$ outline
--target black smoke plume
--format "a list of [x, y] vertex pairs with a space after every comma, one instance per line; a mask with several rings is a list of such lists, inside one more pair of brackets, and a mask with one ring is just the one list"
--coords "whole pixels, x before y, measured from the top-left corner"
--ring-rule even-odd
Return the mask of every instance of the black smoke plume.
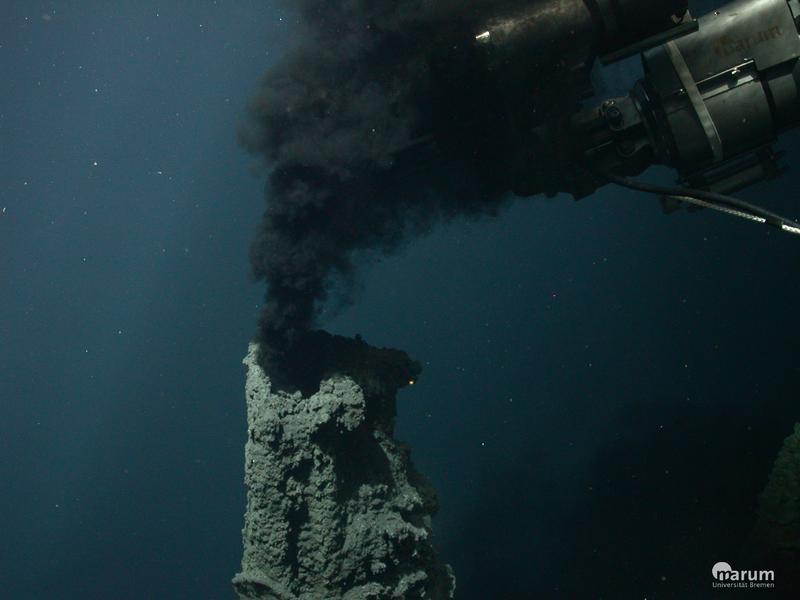
[[[462, 35], [474, 36], [473, 25], [500, 3], [489, 0], [305, 0], [286, 4], [300, 15], [302, 26], [299, 45], [266, 74], [249, 107], [249, 118], [240, 138], [248, 151], [262, 156], [271, 170], [267, 190], [267, 209], [250, 253], [255, 276], [266, 280], [268, 288], [257, 337], [262, 349], [262, 362], [271, 374], [281, 370], [299, 339], [313, 327], [318, 312], [334, 286], [347, 281], [352, 273], [354, 253], [366, 249], [391, 252], [412, 235], [428, 230], [437, 222], [457, 216], [495, 214], [505, 194], [495, 179], [501, 162], [496, 142], [490, 142], [483, 101], [468, 78], [459, 79], [444, 95], [432, 87], [432, 74], [440, 48], [457, 49]], [[446, 156], [424, 141], [429, 139], [438, 110], [462, 154]], [[468, 123], [469, 117], [481, 112], [483, 125]], [[458, 143], [457, 136], [470, 135], [473, 146]]]

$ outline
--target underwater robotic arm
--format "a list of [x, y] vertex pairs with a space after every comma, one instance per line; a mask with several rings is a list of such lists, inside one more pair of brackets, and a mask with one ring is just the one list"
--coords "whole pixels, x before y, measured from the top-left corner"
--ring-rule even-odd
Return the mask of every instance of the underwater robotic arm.
[[[544, 0], [532, 2], [477, 27], [472, 39], [451, 44], [447, 54], [433, 60], [440, 109], [434, 113], [437, 145], [475, 163], [502, 155], [503, 170], [493, 174], [497, 184], [521, 195], [567, 192], [579, 200], [609, 182], [660, 195], [666, 210], [685, 202], [800, 233], [799, 224], [726, 195], [781, 173], [780, 156], [771, 147], [781, 133], [800, 125], [800, 0], [736, 0], [696, 20], [690, 13], [687, 0]], [[645, 75], [627, 96], [608, 99], [588, 110], [582, 104], [594, 94], [589, 73], [597, 60], [604, 66], [640, 53]], [[667, 165], [679, 172], [681, 187], [654, 186], [629, 179], [654, 164]], [[440, 102], [454, 92], [467, 97], [466, 110], [452, 112]]]

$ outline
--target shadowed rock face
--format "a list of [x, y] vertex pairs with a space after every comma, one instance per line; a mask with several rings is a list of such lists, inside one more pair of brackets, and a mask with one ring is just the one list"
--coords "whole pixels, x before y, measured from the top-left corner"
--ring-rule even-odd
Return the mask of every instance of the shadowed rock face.
[[[439, 562], [431, 544], [431, 517], [438, 507], [434, 490], [411, 465], [409, 449], [393, 439], [396, 390], [408, 381], [410, 365], [415, 378], [420, 369], [403, 353], [373, 349], [359, 340], [342, 346], [351, 349], [335, 360], [329, 354], [316, 393], [277, 391], [258, 363], [257, 346], [252, 345], [244, 362], [248, 370], [246, 386], [248, 437], [245, 452], [245, 482], [248, 487], [242, 570], [232, 582], [241, 599], [290, 600], [445, 599], [453, 597], [455, 582], [449, 567]], [[343, 375], [336, 364], [349, 365]], [[330, 342], [331, 336], [317, 338]]]
[[776, 460], [768, 482], [759, 499], [758, 517], [749, 548], [746, 553], [748, 557], [758, 562], [761, 567], [775, 569], [777, 586], [783, 590], [792, 592], [792, 598], [797, 598], [800, 587], [800, 424], [796, 424], [793, 435], [786, 438]]

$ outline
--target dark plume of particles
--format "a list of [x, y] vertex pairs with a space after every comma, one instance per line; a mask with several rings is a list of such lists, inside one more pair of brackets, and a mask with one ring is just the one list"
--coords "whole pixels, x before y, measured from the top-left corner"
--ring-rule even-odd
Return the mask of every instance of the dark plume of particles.
[[[261, 349], [260, 363], [273, 378], [290, 380], [299, 364], [303, 337], [313, 330], [318, 313], [334, 289], [346, 299], [357, 253], [366, 250], [390, 253], [411, 237], [456, 216], [494, 215], [507, 195], [496, 179], [504, 159], [490, 116], [492, 110], [479, 83], [445, 68], [437, 75], [437, 57], [443, 47], [449, 53], [465, 52], [477, 22], [500, 3], [487, 0], [305, 0], [285, 3], [287, 10], [296, 11], [301, 23], [298, 45], [266, 73], [250, 105], [240, 139], [247, 150], [262, 157], [268, 167], [267, 208], [250, 251], [254, 276], [267, 282], [267, 293], [256, 337]], [[430, 143], [434, 133], [449, 137], [457, 151], [446, 156]], [[460, 143], [459, 136], [469, 135], [470, 144]], [[469, 122], [480, 113], [480, 122]]]

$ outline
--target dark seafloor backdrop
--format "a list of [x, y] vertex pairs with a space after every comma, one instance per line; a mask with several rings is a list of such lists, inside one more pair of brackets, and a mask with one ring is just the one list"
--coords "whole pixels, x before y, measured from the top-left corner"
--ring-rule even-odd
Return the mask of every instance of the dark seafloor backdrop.
[[[259, 76], [297, 36], [293, 16], [264, 1], [36, 3], [8, 0], [0, 8], [0, 520], [0, 599], [216, 599], [233, 597], [229, 581], [238, 567], [243, 509], [242, 448], [245, 439], [242, 359], [263, 291], [248, 281], [247, 247], [263, 205], [263, 178], [236, 144], [236, 127]], [[752, 525], [754, 503], [781, 442], [800, 415], [798, 407], [800, 240], [710, 213], [664, 217], [655, 200], [611, 188], [577, 204], [566, 198], [521, 200], [498, 219], [444, 226], [387, 259], [364, 259], [355, 303], [325, 316], [330, 329], [408, 351], [426, 365], [420, 384], [401, 393], [398, 435], [412, 445], [415, 462], [435, 483], [443, 506], [435, 524], [440, 552], [456, 568], [460, 600], [547, 598], [711, 598], [711, 566], [719, 560], [737, 561], [737, 543]], [[792, 168], [783, 179], [753, 188], [743, 196], [800, 216], [800, 169]], [[789, 163], [800, 161], [800, 136], [784, 140]], [[611, 79], [631, 80], [636, 64], [615, 70]], [[720, 3], [693, 3], [697, 12]]]

